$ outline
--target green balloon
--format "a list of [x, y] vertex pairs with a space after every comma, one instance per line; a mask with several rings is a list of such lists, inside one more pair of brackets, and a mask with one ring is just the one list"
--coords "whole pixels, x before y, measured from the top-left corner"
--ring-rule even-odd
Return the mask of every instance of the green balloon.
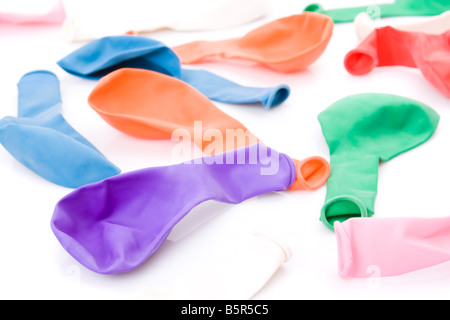
[[316, 3], [307, 6], [303, 11], [309, 11], [321, 13], [330, 16], [335, 23], [352, 22], [359, 13], [366, 12], [373, 18], [407, 16], [429, 16], [438, 15], [450, 9], [450, 0], [396, 0], [395, 4], [385, 4], [348, 8], [325, 10], [322, 5]]
[[341, 222], [354, 217], [371, 217], [374, 213], [374, 206], [377, 190], [379, 161], [386, 162], [403, 153], [414, 148], [428, 140], [435, 133], [440, 117], [434, 110], [422, 103], [403, 97], [393, 95], [372, 93], [355, 95], [340, 100], [319, 114], [318, 118], [330, 152], [330, 159], [331, 173], [327, 183], [327, 191], [325, 203], [321, 212], [321, 220], [330, 230], [334, 231], [333, 223], [337, 221]]

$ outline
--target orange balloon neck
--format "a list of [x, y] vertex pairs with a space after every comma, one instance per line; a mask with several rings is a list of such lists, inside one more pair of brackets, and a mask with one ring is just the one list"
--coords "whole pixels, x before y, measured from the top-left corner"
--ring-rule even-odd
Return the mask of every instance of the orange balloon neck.
[[303, 160], [302, 161], [294, 159], [293, 160], [297, 170], [297, 177], [294, 183], [288, 190], [294, 191], [295, 190], [315, 190], [323, 186], [329, 178], [331, 170], [330, 164], [324, 158], [318, 157], [311, 157]]

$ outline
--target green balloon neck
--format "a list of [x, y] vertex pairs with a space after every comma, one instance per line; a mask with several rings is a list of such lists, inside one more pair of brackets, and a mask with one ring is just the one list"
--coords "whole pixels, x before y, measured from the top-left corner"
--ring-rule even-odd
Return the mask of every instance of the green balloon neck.
[[374, 213], [374, 204], [377, 191], [379, 160], [379, 156], [368, 154], [364, 154], [362, 150], [358, 153], [351, 153], [351, 158], [345, 153], [332, 155], [330, 163], [332, 170], [330, 177], [327, 183], [327, 190], [326, 201], [322, 209], [321, 216], [321, 220], [329, 229], [333, 230], [333, 226], [336, 221], [342, 222], [350, 218], [363, 217], [371, 217]]
[[321, 220], [329, 229], [333, 230], [333, 224], [337, 221], [341, 222], [354, 217], [371, 217], [374, 213], [374, 205], [378, 187], [378, 173], [380, 161], [388, 161], [397, 156], [418, 146], [428, 140], [434, 133], [439, 122], [439, 115], [432, 109], [422, 103], [398, 96], [382, 94], [361, 94], [348, 97], [337, 102], [321, 113], [319, 119], [325, 139], [329, 147], [331, 172], [327, 184], [327, 191], [326, 200], [321, 213]]

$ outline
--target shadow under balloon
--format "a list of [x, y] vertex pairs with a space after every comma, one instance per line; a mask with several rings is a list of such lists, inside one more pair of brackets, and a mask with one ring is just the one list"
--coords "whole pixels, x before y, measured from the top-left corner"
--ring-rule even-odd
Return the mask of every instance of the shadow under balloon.
[[214, 201], [208, 201], [200, 204], [196, 207], [177, 224], [172, 230], [167, 239], [167, 241], [175, 243], [192, 234], [197, 230], [211, 221], [215, 218], [231, 209], [233, 205]]

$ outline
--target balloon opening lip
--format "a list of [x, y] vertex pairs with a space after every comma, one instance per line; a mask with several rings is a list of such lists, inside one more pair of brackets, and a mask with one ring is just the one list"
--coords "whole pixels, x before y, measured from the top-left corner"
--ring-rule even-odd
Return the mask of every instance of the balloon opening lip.
[[53, 72], [46, 70], [42, 69], [38, 69], [38, 70], [31, 71], [24, 74], [21, 78], [19, 82], [25, 78], [32, 75], [37, 74], [43, 74], [51, 76], [57, 81], [58, 81], [57, 76]]
[[344, 64], [346, 69], [350, 74], [355, 75], [365, 75], [369, 73], [377, 67], [378, 63], [377, 59], [368, 52], [360, 49], [356, 49], [351, 51], [346, 55]]
[[331, 170], [330, 165], [327, 160], [321, 157], [317, 156], [318, 157], [312, 157], [305, 159], [302, 161], [295, 161], [296, 171], [297, 175], [294, 184], [291, 188], [291, 190], [315, 190], [321, 187], [325, 184], [329, 177]]
[[285, 85], [280, 85], [272, 91], [266, 103], [265, 104], [265, 109], [268, 110], [272, 109], [280, 105], [288, 99], [290, 95], [291, 91], [289, 86]]
[[[359, 211], [357, 215], [354, 213], [349, 213], [345, 215], [343, 214], [334, 215], [335, 218], [341, 216], [346, 216], [366, 218], [369, 217], [368, 211], [361, 200], [353, 196], [349, 195], [345, 195], [341, 196], [338, 196], [331, 199], [326, 202], [322, 208], [320, 220], [324, 223], [326, 227], [332, 231], [335, 231], [334, 228], [331, 217], [328, 215], [330, 207], [337, 205], [335, 204], [346, 202], [356, 206]], [[339, 220], [337, 220], [333, 223], [334, 223]]]

